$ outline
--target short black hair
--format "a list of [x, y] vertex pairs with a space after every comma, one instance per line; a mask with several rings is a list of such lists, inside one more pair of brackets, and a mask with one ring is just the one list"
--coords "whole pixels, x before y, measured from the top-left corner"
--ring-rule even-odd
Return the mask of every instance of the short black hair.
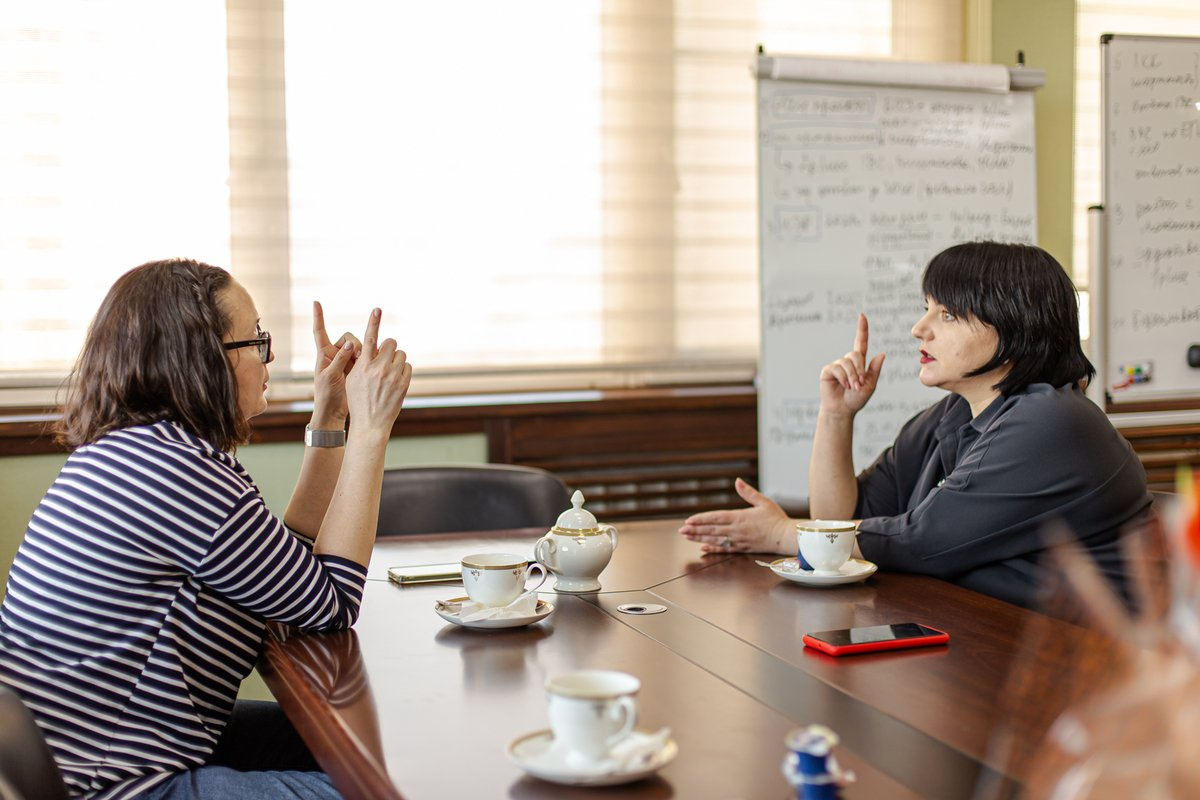
[[1011, 370], [994, 388], [1006, 397], [1034, 383], [1047, 383], [1055, 387], [1092, 379], [1097, 371], [1084, 354], [1079, 336], [1078, 297], [1075, 287], [1061, 264], [1043, 249], [1030, 245], [982, 241], [954, 245], [935, 256], [927, 266], [922, 281], [922, 292], [962, 319], [975, 318], [995, 329], [999, 337], [996, 351], [991, 359], [966, 377], [981, 375], [1008, 363]]

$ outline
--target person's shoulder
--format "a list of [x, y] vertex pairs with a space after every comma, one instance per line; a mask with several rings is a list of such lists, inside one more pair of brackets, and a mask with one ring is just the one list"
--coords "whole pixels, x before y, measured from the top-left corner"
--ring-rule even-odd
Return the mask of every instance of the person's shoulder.
[[122, 428], [107, 433], [88, 446], [91, 451], [105, 451], [113, 449], [159, 451], [200, 456], [206, 455], [208, 451], [214, 449], [207, 442], [191, 433], [178, 423], [170, 420], [161, 420], [156, 422]]
[[198, 474], [209, 474], [221, 481], [236, 485], [245, 483], [247, 476], [234, 456], [218, 449], [204, 439], [187, 430], [183, 425], [171, 420], [162, 420], [157, 422], [120, 429], [109, 433], [87, 447], [89, 453], [98, 457], [132, 460], [160, 474], [163, 480], [171, 481], [171, 474], [177, 474], [194, 481]]
[[1103, 413], [1084, 393], [1076, 384], [1066, 384], [1056, 387], [1046, 383], [1034, 383], [1005, 398], [1005, 410], [1010, 412], [1015, 409], [1030, 413], [1093, 417], [1097, 415], [1104, 417]]
[[1056, 387], [1046, 383], [1035, 383], [1005, 398], [1000, 420], [1007, 424], [1020, 423], [1036, 427], [1040, 434], [1054, 441], [1073, 440], [1082, 435], [1115, 434], [1115, 430], [1102, 410], [1074, 383]]

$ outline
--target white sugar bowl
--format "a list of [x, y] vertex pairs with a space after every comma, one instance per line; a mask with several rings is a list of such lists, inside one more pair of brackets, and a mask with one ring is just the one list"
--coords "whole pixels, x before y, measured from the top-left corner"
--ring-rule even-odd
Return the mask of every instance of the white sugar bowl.
[[571, 499], [573, 507], [560, 515], [555, 526], [536, 543], [534, 551], [536, 560], [547, 567], [556, 578], [555, 589], [560, 592], [583, 593], [600, 591], [601, 585], [597, 577], [608, 564], [617, 545], [617, 529], [611, 525], [598, 523], [594, 515], [582, 508], [584, 497], [580, 491], [575, 491]]

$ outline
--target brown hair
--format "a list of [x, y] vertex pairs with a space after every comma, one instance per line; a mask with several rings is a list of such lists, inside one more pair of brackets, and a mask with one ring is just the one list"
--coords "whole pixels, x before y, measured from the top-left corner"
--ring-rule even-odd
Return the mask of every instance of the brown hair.
[[120, 277], [108, 292], [90, 326], [84, 346], [69, 379], [62, 417], [56, 428], [56, 440], [72, 448], [93, 442], [110, 431], [166, 420], [172, 420], [219, 449], [229, 451], [248, 440], [249, 427], [238, 406], [236, 384], [221, 340], [232, 324], [218, 296], [232, 280], [225, 270], [192, 260], [174, 259], [143, 264]]

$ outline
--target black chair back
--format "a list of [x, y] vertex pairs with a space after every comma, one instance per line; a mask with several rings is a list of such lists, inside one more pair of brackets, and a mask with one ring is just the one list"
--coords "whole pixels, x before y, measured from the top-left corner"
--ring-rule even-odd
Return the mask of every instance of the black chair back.
[[561, 479], [547, 471], [530, 467], [494, 464], [453, 464], [445, 465], [403, 467], [384, 470], [377, 536], [387, 536], [529, 527], [551, 528], [561, 513], [571, 507], [569, 489]]
[[66, 800], [67, 794], [65, 784], [41, 731], [17, 694], [7, 687], [0, 685], [0, 798], [22, 800]]

